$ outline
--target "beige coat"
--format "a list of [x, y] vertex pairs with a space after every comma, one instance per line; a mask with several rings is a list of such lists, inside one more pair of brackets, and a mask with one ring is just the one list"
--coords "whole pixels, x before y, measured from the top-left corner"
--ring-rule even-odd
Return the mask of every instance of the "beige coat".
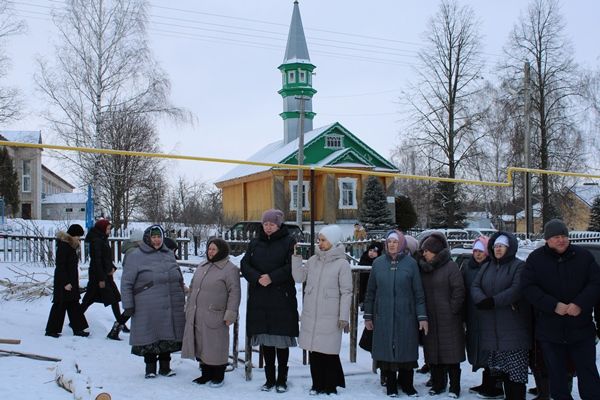
[[209, 365], [223, 365], [228, 362], [229, 344], [230, 344], [229, 329], [225, 322], [235, 322], [238, 317], [238, 310], [241, 298], [239, 269], [226, 258], [214, 263], [205, 261], [199, 265], [192, 279], [185, 312], [186, 321], [182, 349], [182, 358], [199, 359], [203, 363]]
[[306, 350], [327, 354], [340, 354], [342, 329], [338, 326], [338, 321], [349, 321], [349, 317], [352, 294], [352, 279], [350, 266], [346, 259], [343, 244], [324, 252], [316, 248], [316, 254], [310, 258], [304, 267], [300, 256], [293, 256], [292, 261], [292, 273], [295, 281], [300, 283], [307, 282], [304, 293], [299, 340], [300, 347]]

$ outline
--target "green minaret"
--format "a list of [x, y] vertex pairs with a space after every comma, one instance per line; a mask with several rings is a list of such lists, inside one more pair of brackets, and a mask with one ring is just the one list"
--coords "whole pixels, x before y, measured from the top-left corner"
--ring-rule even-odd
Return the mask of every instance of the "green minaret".
[[312, 96], [317, 92], [312, 86], [312, 72], [316, 67], [310, 61], [308, 50], [299, 9], [298, 1], [295, 0], [284, 60], [278, 68], [282, 74], [282, 89], [277, 92], [283, 97], [283, 111], [280, 115], [284, 122], [284, 143], [288, 143], [296, 139], [299, 134], [301, 109], [302, 111], [301, 100], [296, 97], [304, 97], [304, 116], [303, 131], [307, 132], [313, 130], [313, 119], [315, 115], [312, 109]]

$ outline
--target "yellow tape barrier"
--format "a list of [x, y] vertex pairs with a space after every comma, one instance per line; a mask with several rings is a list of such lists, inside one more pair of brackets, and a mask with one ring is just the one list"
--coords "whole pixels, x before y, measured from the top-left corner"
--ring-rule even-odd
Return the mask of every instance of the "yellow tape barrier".
[[172, 154], [142, 152], [95, 148], [80, 147], [46, 144], [22, 143], [18, 142], [0, 141], [0, 146], [32, 148], [82, 152], [88, 153], [143, 157], [195, 161], [264, 166], [286, 169], [294, 169], [311, 170], [327, 172], [348, 173], [363, 175], [372, 175], [386, 177], [391, 177], [405, 179], [450, 182], [473, 185], [500, 187], [511, 187], [513, 179], [513, 174], [520, 172], [526, 173], [554, 175], [577, 177], [592, 179], [600, 179], [600, 175], [561, 171], [557, 171], [516, 167], [507, 167], [507, 182], [501, 182], [486, 181], [439, 177], [383, 172], [378, 172], [343, 168], [321, 167], [306, 165], [294, 165], [241, 160], [237, 160]]

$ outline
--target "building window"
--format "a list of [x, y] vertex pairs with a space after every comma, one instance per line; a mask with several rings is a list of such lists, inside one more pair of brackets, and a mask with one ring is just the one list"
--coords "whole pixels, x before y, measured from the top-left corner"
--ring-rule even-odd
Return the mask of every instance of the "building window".
[[[297, 193], [298, 183], [293, 181], [289, 181], [290, 193], [290, 204], [289, 206], [291, 211], [296, 210], [297, 208]], [[310, 210], [309, 203], [308, 195], [309, 189], [309, 182], [303, 182], [302, 210]]]
[[23, 160], [22, 163], [22, 191], [25, 192], [31, 192], [31, 160]]
[[296, 81], [295, 71], [288, 71], [288, 83], [295, 83]]
[[301, 70], [299, 70], [299, 82], [304, 83], [306, 82], [306, 72]]
[[85, 212], [85, 208], [80, 208], [79, 212], [80, 211], [81, 212]]
[[339, 149], [343, 148], [343, 140], [342, 136], [338, 135], [327, 135], [325, 138], [326, 144], [325, 142], [325, 147], [328, 148], [335, 149]]
[[65, 212], [69, 213], [72, 212], [73, 212], [73, 208], [65, 208]]
[[339, 178], [338, 181], [338, 186], [340, 195], [339, 198], [339, 203], [338, 205], [339, 209], [357, 209], [356, 191], [357, 185], [357, 178]]

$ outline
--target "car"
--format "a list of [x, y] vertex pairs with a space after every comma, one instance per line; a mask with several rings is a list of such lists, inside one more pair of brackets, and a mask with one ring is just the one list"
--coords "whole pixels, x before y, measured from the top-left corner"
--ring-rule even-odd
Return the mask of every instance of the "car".
[[[234, 224], [230, 229], [225, 232], [224, 238], [227, 240], [249, 240], [258, 236], [261, 230], [262, 222], [260, 221], [241, 221]], [[305, 234], [297, 224], [288, 222], [284, 222], [283, 224], [287, 229], [291, 236], [295, 238], [299, 242], [305, 242]]]

